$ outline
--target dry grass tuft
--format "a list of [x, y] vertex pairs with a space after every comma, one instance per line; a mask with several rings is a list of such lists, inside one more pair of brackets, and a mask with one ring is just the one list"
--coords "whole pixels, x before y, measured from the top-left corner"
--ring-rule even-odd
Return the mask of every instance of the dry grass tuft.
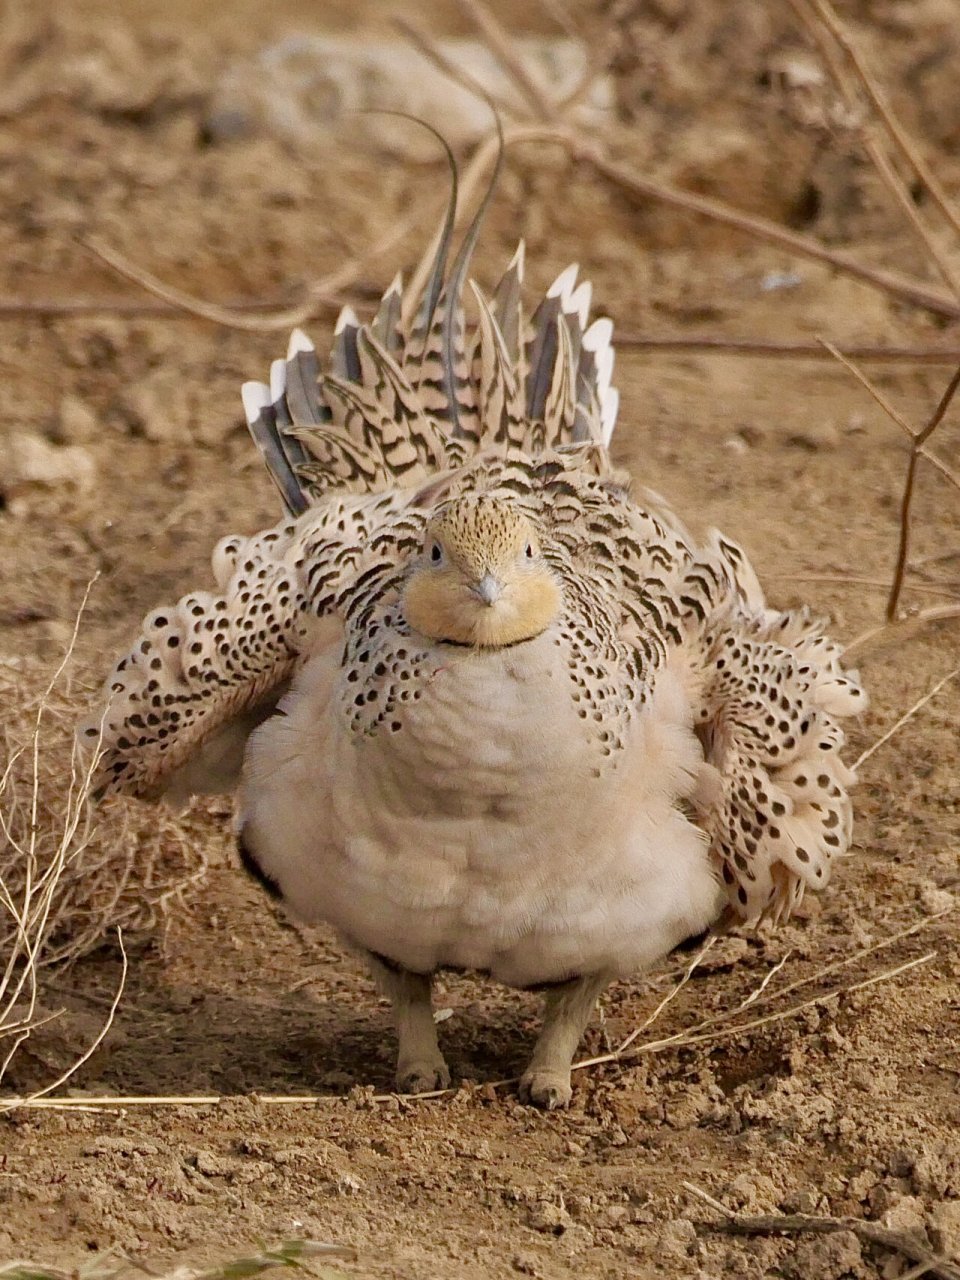
[[28, 657], [0, 658], [0, 704], [6, 709], [0, 729], [0, 1082], [20, 1045], [37, 1026], [58, 1016], [46, 991], [48, 973], [75, 960], [101, 943], [107, 934], [123, 929], [134, 933], [157, 928], [206, 869], [203, 853], [170, 816], [117, 806], [109, 822], [95, 823], [88, 804], [90, 762], [80, 760], [73, 735], [81, 699], [71, 693], [72, 641], [53, 677], [42, 663]]

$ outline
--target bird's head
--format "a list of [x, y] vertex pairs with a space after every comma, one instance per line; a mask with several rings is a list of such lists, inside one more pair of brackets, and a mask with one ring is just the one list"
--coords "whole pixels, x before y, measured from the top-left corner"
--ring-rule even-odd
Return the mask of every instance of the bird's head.
[[407, 581], [402, 602], [410, 626], [432, 639], [492, 649], [538, 637], [556, 617], [562, 604], [559, 583], [544, 559], [533, 522], [505, 501], [487, 497], [460, 498], [450, 503], [427, 524], [423, 549]]

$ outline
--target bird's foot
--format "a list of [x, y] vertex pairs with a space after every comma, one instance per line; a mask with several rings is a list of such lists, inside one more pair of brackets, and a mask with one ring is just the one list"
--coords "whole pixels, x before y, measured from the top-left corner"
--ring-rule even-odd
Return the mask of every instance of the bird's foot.
[[450, 1084], [450, 1072], [442, 1056], [399, 1063], [396, 1074], [397, 1092], [409, 1094], [419, 1094], [447, 1088]]
[[569, 1070], [554, 1070], [542, 1068], [530, 1068], [522, 1076], [519, 1088], [520, 1099], [549, 1111], [566, 1108], [571, 1100], [572, 1094]]

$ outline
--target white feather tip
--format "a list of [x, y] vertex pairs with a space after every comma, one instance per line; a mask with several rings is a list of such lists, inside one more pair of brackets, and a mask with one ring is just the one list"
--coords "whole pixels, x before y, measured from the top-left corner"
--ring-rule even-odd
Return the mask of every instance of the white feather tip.
[[613, 322], [607, 317], [601, 317], [594, 321], [586, 331], [583, 338], [583, 345], [586, 350], [596, 353], [610, 344], [613, 332]]
[[619, 393], [616, 388], [610, 387], [603, 393], [600, 410], [601, 432], [604, 445], [609, 445], [614, 431], [619, 405]]
[[360, 328], [360, 322], [353, 308], [345, 305], [339, 314], [335, 325], [334, 334], [339, 335], [346, 327], [356, 328]]
[[546, 294], [547, 298], [559, 297], [562, 303], [568, 299], [574, 287], [579, 268], [578, 264], [574, 263], [564, 269], [549, 288]]
[[588, 281], [583, 281], [569, 296], [566, 309], [571, 315], [576, 313], [581, 331], [586, 328], [592, 296], [592, 284]]
[[249, 381], [242, 384], [241, 395], [245, 413], [248, 423], [254, 424], [260, 416], [263, 409], [271, 403], [271, 395], [270, 388], [265, 384], [255, 381]]
[[315, 350], [315, 346], [303, 330], [296, 328], [291, 333], [289, 340], [287, 354], [287, 359], [293, 359], [297, 354], [302, 353], [311, 352]]
[[595, 354], [596, 366], [596, 384], [598, 395], [602, 398], [603, 394], [609, 389], [611, 381], [614, 363], [614, 353], [612, 347], [605, 346]]

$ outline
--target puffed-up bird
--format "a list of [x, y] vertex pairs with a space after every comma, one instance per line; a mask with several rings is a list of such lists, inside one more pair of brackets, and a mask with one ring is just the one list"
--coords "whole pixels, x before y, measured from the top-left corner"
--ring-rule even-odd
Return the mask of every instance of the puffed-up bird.
[[214, 592], [197, 591], [149, 614], [82, 733], [100, 752], [95, 792], [174, 797], [238, 788], [239, 851], [245, 866], [302, 921], [328, 923], [365, 955], [392, 1005], [399, 1041], [397, 1089], [409, 1093], [449, 1084], [431, 1006], [432, 975], [446, 967], [482, 971], [513, 987], [546, 989], [545, 1020], [520, 1095], [547, 1109], [569, 1102], [571, 1061], [599, 994], [611, 980], [642, 971], [728, 913], [746, 922], [788, 916], [807, 888], [821, 889], [852, 837], [841, 719], [865, 708], [865, 694], [809, 612], [769, 609], [742, 549], [718, 532], [696, 542], [663, 500], [613, 467], [608, 450], [618, 408], [609, 319], [588, 321], [592, 288], [569, 266], [529, 316], [521, 306], [522, 245], [489, 299], [471, 281], [474, 321], [468, 326], [462, 297], [479, 214], [450, 267], [451, 213], [411, 325], [401, 323], [401, 281], [392, 283], [370, 324], [343, 310], [326, 367], [300, 330], [264, 384], [244, 385], [245, 414], [288, 513], [268, 531], [221, 540], [213, 555]]

